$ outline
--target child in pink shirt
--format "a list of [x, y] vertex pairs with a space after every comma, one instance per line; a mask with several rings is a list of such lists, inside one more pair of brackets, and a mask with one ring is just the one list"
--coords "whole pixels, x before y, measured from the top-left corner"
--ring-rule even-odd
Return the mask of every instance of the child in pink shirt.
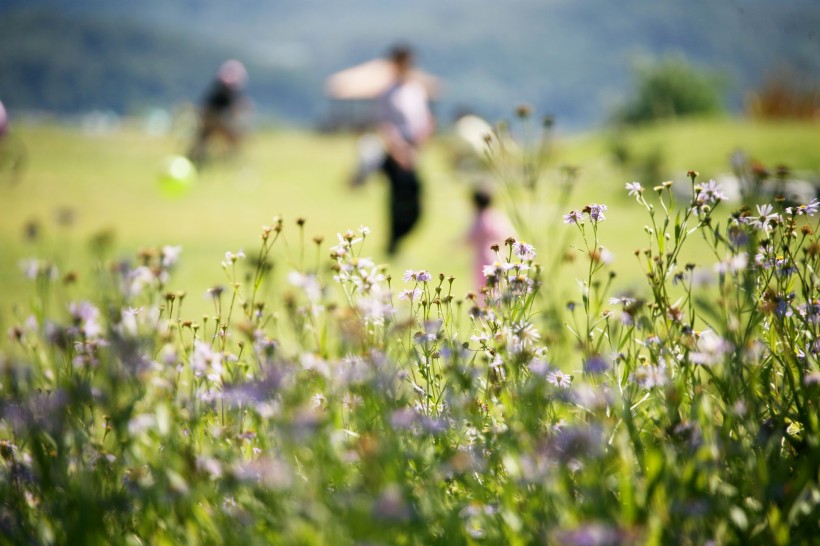
[[474, 275], [475, 289], [480, 293], [481, 288], [486, 286], [486, 279], [483, 273], [484, 266], [493, 264], [498, 259], [490, 245], [497, 244], [502, 248], [506, 239], [515, 236], [514, 229], [506, 216], [491, 207], [492, 198], [489, 192], [479, 189], [474, 192], [473, 201], [476, 212], [475, 219], [468, 234], [468, 240], [475, 249]]

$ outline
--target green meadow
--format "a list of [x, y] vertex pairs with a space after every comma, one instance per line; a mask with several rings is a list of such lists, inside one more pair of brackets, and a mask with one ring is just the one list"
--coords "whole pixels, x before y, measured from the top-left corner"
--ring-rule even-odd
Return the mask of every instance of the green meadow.
[[[499, 178], [499, 206], [518, 221], [519, 232], [485, 270], [484, 296], [469, 302], [471, 251], [463, 241], [471, 219], [469, 188], [487, 173], [454, 168], [458, 149], [445, 131], [428, 147], [421, 168], [425, 185], [424, 220], [393, 260], [384, 255], [386, 187], [378, 177], [354, 192], [346, 182], [355, 164], [356, 137], [281, 130], [255, 133], [240, 158], [204, 169], [188, 194], [170, 199], [158, 183], [168, 157], [186, 148], [181, 137], [152, 137], [130, 125], [101, 136], [54, 124], [16, 126], [29, 155], [25, 175], [14, 184], [5, 172], [0, 187], [0, 322], [0, 544], [508, 544], [517, 545], [814, 544], [820, 518], [820, 291], [820, 201], [774, 202], [766, 191], [743, 196], [750, 213], [728, 219], [739, 207], [715, 184], [687, 180], [725, 179], [731, 154], [740, 149], [772, 173], [789, 166], [795, 175], [816, 183], [818, 125], [718, 120], [657, 125], [628, 133], [552, 135], [545, 157], [502, 137], [490, 168]], [[38, 257], [32, 280], [25, 279], [20, 263]], [[155, 251], [166, 244], [183, 248], [178, 268], [175, 250]]]
[[[336, 243], [336, 233], [366, 225], [372, 230], [364, 249], [398, 278], [405, 269], [424, 269], [456, 276], [456, 293], [469, 291], [471, 254], [463, 239], [471, 220], [470, 179], [453, 166], [453, 137], [444, 129], [423, 155], [424, 213], [418, 229], [405, 241], [399, 255], [389, 263], [383, 251], [386, 228], [386, 183], [377, 173], [363, 188], [351, 189], [346, 182], [357, 160], [354, 135], [324, 135], [298, 130], [270, 130], [254, 132], [238, 159], [209, 165], [200, 172], [195, 186], [185, 195], [171, 199], [159, 191], [158, 179], [166, 158], [186, 149], [180, 136], [150, 136], [134, 123], [103, 134], [89, 134], [73, 126], [50, 123], [19, 123], [15, 129], [27, 148], [27, 166], [21, 180], [13, 184], [6, 173], [0, 180], [0, 283], [0, 325], [7, 326], [19, 303], [27, 303], [33, 289], [20, 270], [20, 261], [35, 256], [54, 260], [62, 273], [88, 271], [99, 256], [92, 241], [106, 241], [105, 260], [133, 257], [141, 248], [181, 244], [181, 263], [168, 289], [188, 292], [186, 310], [195, 316], [208, 310], [209, 302], [202, 296], [207, 288], [228, 282], [220, 264], [226, 251], [253, 253], [258, 248], [261, 229], [279, 215], [285, 222], [284, 240], [290, 262], [274, 264], [280, 274], [302, 264], [327, 263], [328, 248]], [[726, 119], [666, 123], [618, 134], [615, 130], [576, 135], [553, 134], [542, 181], [546, 188], [555, 184], [564, 165], [579, 167], [569, 206], [577, 209], [592, 201], [609, 205], [607, 228], [601, 242], [617, 257], [613, 267], [621, 274], [625, 288], [638, 283], [633, 276], [639, 270], [632, 251], [645, 245], [642, 227], [645, 220], [624, 190], [624, 183], [637, 179], [647, 188], [668, 179], [687, 185], [686, 170], [699, 170], [701, 181], [730, 171], [729, 155], [738, 148], [771, 169], [782, 164], [815, 177], [820, 170], [820, 124], [787, 122], [770, 123]], [[639, 179], [642, 171], [633, 165], [618, 165], [612, 152], [616, 144], [628, 148], [634, 164], [653, 154], [660, 159], [660, 180]], [[94, 290], [93, 279], [80, 276], [75, 288], [80, 295]], [[550, 289], [574, 286], [573, 274], [560, 279], [549, 279]], [[552, 218], [538, 218], [539, 225], [561, 224], [560, 214]], [[296, 226], [298, 217], [306, 220], [302, 236]], [[577, 231], [567, 226], [571, 244]], [[318, 250], [313, 237], [324, 238]]]

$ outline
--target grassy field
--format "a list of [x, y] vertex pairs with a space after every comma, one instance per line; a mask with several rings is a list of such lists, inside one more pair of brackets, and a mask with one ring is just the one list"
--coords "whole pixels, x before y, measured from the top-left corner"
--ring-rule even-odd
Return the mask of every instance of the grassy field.
[[[103, 234], [112, 238], [111, 257], [131, 257], [143, 246], [182, 245], [182, 261], [169, 289], [189, 291], [188, 311], [196, 315], [207, 310], [207, 302], [199, 295], [212, 285], [227, 282], [219, 266], [226, 250], [254, 252], [261, 228], [279, 214], [285, 219], [287, 254], [292, 264], [280, 263], [277, 269], [285, 272], [301, 260], [301, 241], [294, 220], [305, 217], [306, 261], [315, 260], [313, 236], [325, 237], [320, 257], [323, 261], [338, 232], [365, 225], [373, 230], [366, 250], [379, 261], [387, 261], [382, 249], [386, 232], [386, 186], [377, 175], [364, 187], [354, 191], [345, 182], [355, 162], [355, 142], [353, 136], [328, 136], [296, 131], [274, 131], [255, 134], [239, 160], [205, 169], [190, 193], [174, 200], [160, 194], [157, 181], [165, 157], [184, 149], [184, 143], [173, 137], [155, 137], [129, 125], [105, 135], [86, 134], [75, 128], [49, 124], [18, 125], [17, 130], [28, 151], [28, 165], [22, 181], [13, 185], [4, 177], [0, 186], [0, 283], [0, 326], [5, 326], [17, 303], [26, 302], [32, 288], [20, 272], [19, 261], [34, 256], [54, 258], [61, 271], [85, 272], [94, 259], [89, 241]], [[768, 167], [784, 163], [800, 171], [820, 172], [820, 125], [792, 123], [767, 124], [725, 120], [673, 123], [624, 134], [602, 133], [555, 138], [545, 180], [548, 185], [558, 179], [558, 168], [567, 163], [581, 168], [570, 203], [572, 209], [590, 202], [608, 203], [610, 209], [603, 243], [615, 254], [626, 285], [634, 284], [637, 267], [631, 251], [644, 244], [642, 227], [646, 220], [624, 192], [624, 183], [632, 181], [640, 170], [615, 167], [612, 156], [613, 141], [627, 146], [635, 159], [654, 153], [661, 161], [662, 178], [684, 181], [687, 169], [699, 170], [703, 179], [728, 171], [731, 151], [741, 148]], [[469, 290], [471, 252], [461, 240], [471, 220], [467, 179], [451, 166], [448, 138], [440, 137], [423, 157], [424, 215], [420, 225], [388, 268], [397, 278], [407, 267], [455, 275], [459, 293]], [[92, 280], [80, 278], [78, 292], [93, 290]], [[573, 286], [574, 278], [548, 281], [561, 286]], [[545, 225], [562, 219], [539, 218]], [[661, 180], [639, 180], [650, 187]], [[36, 225], [37, 237], [25, 236]]]
[[[422, 225], [388, 267], [392, 286], [363, 255], [383, 262], [385, 186], [377, 180], [353, 193], [344, 183], [354, 158], [354, 138], [291, 132], [258, 133], [240, 161], [207, 169], [189, 194], [174, 201], [157, 190], [163, 159], [184, 144], [126, 128], [103, 137], [48, 125], [21, 127], [30, 162], [24, 180], [0, 188], [2, 315], [0, 350], [0, 526], [5, 542], [48, 544], [553, 544], [814, 544], [820, 518], [820, 377], [819, 236], [818, 201], [773, 215], [767, 205], [727, 227], [724, 222], [733, 208], [711, 184], [674, 207], [668, 198], [692, 168], [706, 179], [726, 171], [727, 157], [738, 147], [769, 167], [783, 163], [816, 178], [818, 127], [715, 121], [660, 126], [625, 135], [600, 134], [556, 139], [544, 177], [531, 191], [507, 185], [520, 230], [539, 254], [520, 242], [492, 269], [489, 296], [466, 306], [459, 298], [468, 290], [470, 250], [460, 241], [470, 222], [466, 176], [453, 170], [446, 135], [431, 146], [422, 164], [426, 211]], [[277, 213], [284, 216], [284, 240], [265, 239], [278, 274], [258, 293], [256, 280], [220, 267], [227, 251], [255, 254], [261, 230]], [[55, 286], [38, 266], [37, 293], [20, 272], [19, 261], [31, 256], [54, 260], [62, 273], [77, 271], [77, 285]], [[138, 249], [166, 244], [184, 247], [179, 274], [162, 287], [169, 263], [154, 253], [135, 268]], [[374, 240], [344, 242], [332, 261], [328, 255], [337, 231], [370, 225]], [[306, 217], [305, 239], [326, 238], [318, 254], [302, 248], [298, 217]], [[569, 197], [560, 188], [566, 162], [580, 169]], [[184, 312], [170, 311], [167, 290], [187, 290]], [[523, 164], [502, 157], [495, 165], [513, 180]], [[212, 303], [202, 297], [207, 287], [232, 282]], [[645, 191], [633, 200], [623, 186], [638, 177]], [[90, 241], [108, 238], [109, 250], [95, 253]], [[438, 272], [455, 274], [452, 294]], [[98, 275], [122, 258], [132, 265]], [[614, 151], [632, 160], [620, 166], [613, 162]], [[571, 209], [580, 227], [561, 222]], [[647, 222], [656, 227], [652, 242], [643, 232]], [[405, 284], [404, 268], [420, 270]], [[616, 256], [611, 265], [599, 244]]]

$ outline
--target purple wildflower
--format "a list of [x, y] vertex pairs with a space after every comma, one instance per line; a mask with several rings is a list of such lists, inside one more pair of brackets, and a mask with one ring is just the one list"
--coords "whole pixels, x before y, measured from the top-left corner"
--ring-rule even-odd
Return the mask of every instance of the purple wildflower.
[[639, 196], [644, 190], [640, 183], [636, 181], [630, 183], [626, 183], [625, 187], [628, 192], [628, 196]]
[[605, 372], [609, 370], [609, 365], [604, 358], [599, 355], [594, 355], [584, 361], [583, 368], [586, 373], [595, 374], [600, 374]]
[[564, 216], [564, 223], [569, 224], [583, 224], [583, 217], [580, 211], [574, 210]]
[[531, 245], [521, 241], [516, 241], [513, 245], [513, 253], [517, 256], [522, 260], [525, 260], [534, 258], [536, 254], [534, 247]]
[[701, 186], [695, 186], [696, 196], [696, 203], [699, 205], [713, 205], [718, 202], [726, 200], [727, 197], [722, 188], [715, 180], [711, 180]]
[[593, 223], [597, 223], [602, 221], [606, 219], [606, 216], [604, 214], [608, 209], [606, 205], [602, 204], [594, 204], [587, 205], [582, 211], [588, 214]]

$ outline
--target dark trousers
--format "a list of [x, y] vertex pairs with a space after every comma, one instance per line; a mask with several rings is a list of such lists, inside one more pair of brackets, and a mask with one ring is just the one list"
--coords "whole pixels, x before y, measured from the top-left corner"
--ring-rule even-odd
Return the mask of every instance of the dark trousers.
[[419, 219], [421, 210], [421, 186], [415, 170], [403, 168], [395, 159], [388, 155], [382, 168], [388, 178], [390, 186], [390, 237], [387, 250], [389, 254], [394, 254], [401, 239], [410, 232]]

